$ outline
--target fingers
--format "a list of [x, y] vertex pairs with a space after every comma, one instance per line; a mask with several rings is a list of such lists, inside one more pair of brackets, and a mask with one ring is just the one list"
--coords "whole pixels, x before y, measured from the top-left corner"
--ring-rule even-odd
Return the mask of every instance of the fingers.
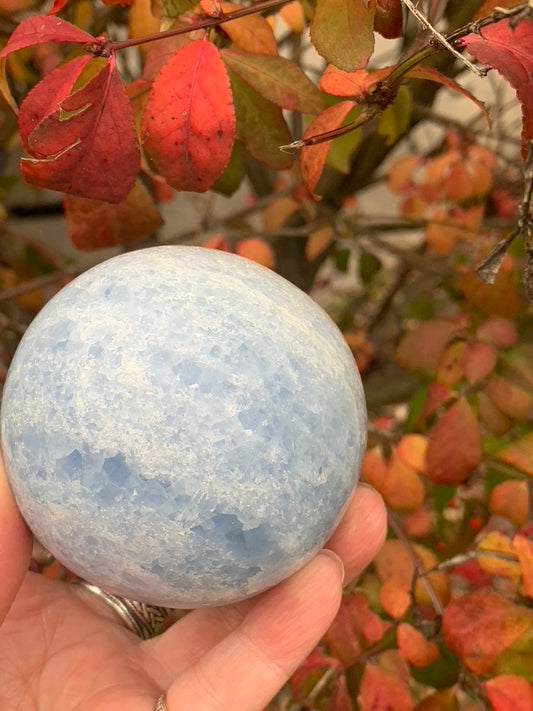
[[0, 625], [3, 620], [18, 590], [27, 571], [31, 555], [31, 535], [17, 509], [6, 479], [3, 465], [0, 460]]
[[355, 490], [344, 517], [326, 545], [327, 548], [335, 552], [343, 561], [346, 573], [346, 582], [350, 581], [364, 569], [378, 553], [382, 546], [385, 539], [387, 528], [387, 515], [385, 506], [381, 497], [373, 488], [366, 484], [361, 484]]
[[197, 711], [232, 711], [239, 709], [250, 711], [261, 711], [302, 661], [312, 650], [331, 623], [336, 614], [342, 594], [342, 565], [332, 554], [321, 553], [289, 579], [259, 597], [238, 626], [182, 674], [169, 688], [166, 695], [168, 711], [177, 711], [183, 708], [193, 708]]
[[[239, 625], [256, 601], [252, 599], [234, 605], [193, 611], [159, 637], [145, 643], [148, 658], [156, 662], [157, 680], [163, 689], [184, 669], [197, 661], [201, 656], [218, 643]], [[326, 546], [335, 552], [343, 561], [346, 571], [346, 583], [362, 571], [379, 550], [384, 540], [386, 527], [386, 515], [382, 499], [373, 489], [366, 485], [357, 487], [350, 501], [342, 521]]]

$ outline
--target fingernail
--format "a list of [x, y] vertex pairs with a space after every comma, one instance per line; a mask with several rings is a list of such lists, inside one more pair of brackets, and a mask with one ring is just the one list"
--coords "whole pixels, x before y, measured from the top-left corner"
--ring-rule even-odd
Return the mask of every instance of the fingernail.
[[341, 586], [344, 581], [345, 573], [344, 566], [342, 560], [332, 551], [328, 549], [323, 549], [318, 553], [321, 555], [325, 555], [336, 563], [339, 570], [341, 581]]

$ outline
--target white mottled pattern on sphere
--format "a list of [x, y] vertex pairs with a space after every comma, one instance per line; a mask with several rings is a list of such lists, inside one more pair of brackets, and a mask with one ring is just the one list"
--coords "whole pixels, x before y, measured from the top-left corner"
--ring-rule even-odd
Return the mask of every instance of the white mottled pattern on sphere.
[[121, 255], [101, 264], [71, 282], [44, 307], [25, 334], [9, 370], [2, 406], [2, 444], [9, 478], [20, 509], [39, 541], [72, 571], [111, 592], [150, 603], [184, 608], [227, 603], [258, 593], [294, 572], [322, 546], [339, 518], [357, 479], [366, 433], [366, 413], [361, 383], [353, 358], [335, 324], [309, 297], [273, 272], [233, 255], [194, 247], [159, 247]]

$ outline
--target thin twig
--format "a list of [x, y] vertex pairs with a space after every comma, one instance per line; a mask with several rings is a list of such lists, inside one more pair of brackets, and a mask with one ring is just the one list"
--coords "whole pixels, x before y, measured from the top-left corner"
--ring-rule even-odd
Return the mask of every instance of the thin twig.
[[411, 0], [401, 0], [401, 1], [417, 20], [423, 26], [430, 32], [435, 40], [469, 68], [472, 71], [479, 77], [485, 77], [487, 73], [487, 69], [478, 67], [462, 54], [449, 42], [447, 38], [438, 31], [430, 22], [416, 7]]

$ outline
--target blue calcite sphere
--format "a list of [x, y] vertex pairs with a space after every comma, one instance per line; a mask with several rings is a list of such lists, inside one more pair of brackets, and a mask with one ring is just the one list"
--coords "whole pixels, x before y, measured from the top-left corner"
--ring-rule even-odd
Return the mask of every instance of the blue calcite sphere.
[[158, 247], [124, 254], [92, 268], [67, 285], [40, 312], [24, 335], [10, 368], [4, 390], [1, 417], [2, 446], [9, 480], [22, 514], [40, 542], [73, 572], [113, 593], [154, 604], [183, 608], [229, 603], [256, 594], [293, 573], [320, 549], [334, 528], [356, 483], [366, 435], [366, 414], [361, 382], [351, 354], [335, 324], [309, 297], [275, 273], [235, 255], [194, 247]]

